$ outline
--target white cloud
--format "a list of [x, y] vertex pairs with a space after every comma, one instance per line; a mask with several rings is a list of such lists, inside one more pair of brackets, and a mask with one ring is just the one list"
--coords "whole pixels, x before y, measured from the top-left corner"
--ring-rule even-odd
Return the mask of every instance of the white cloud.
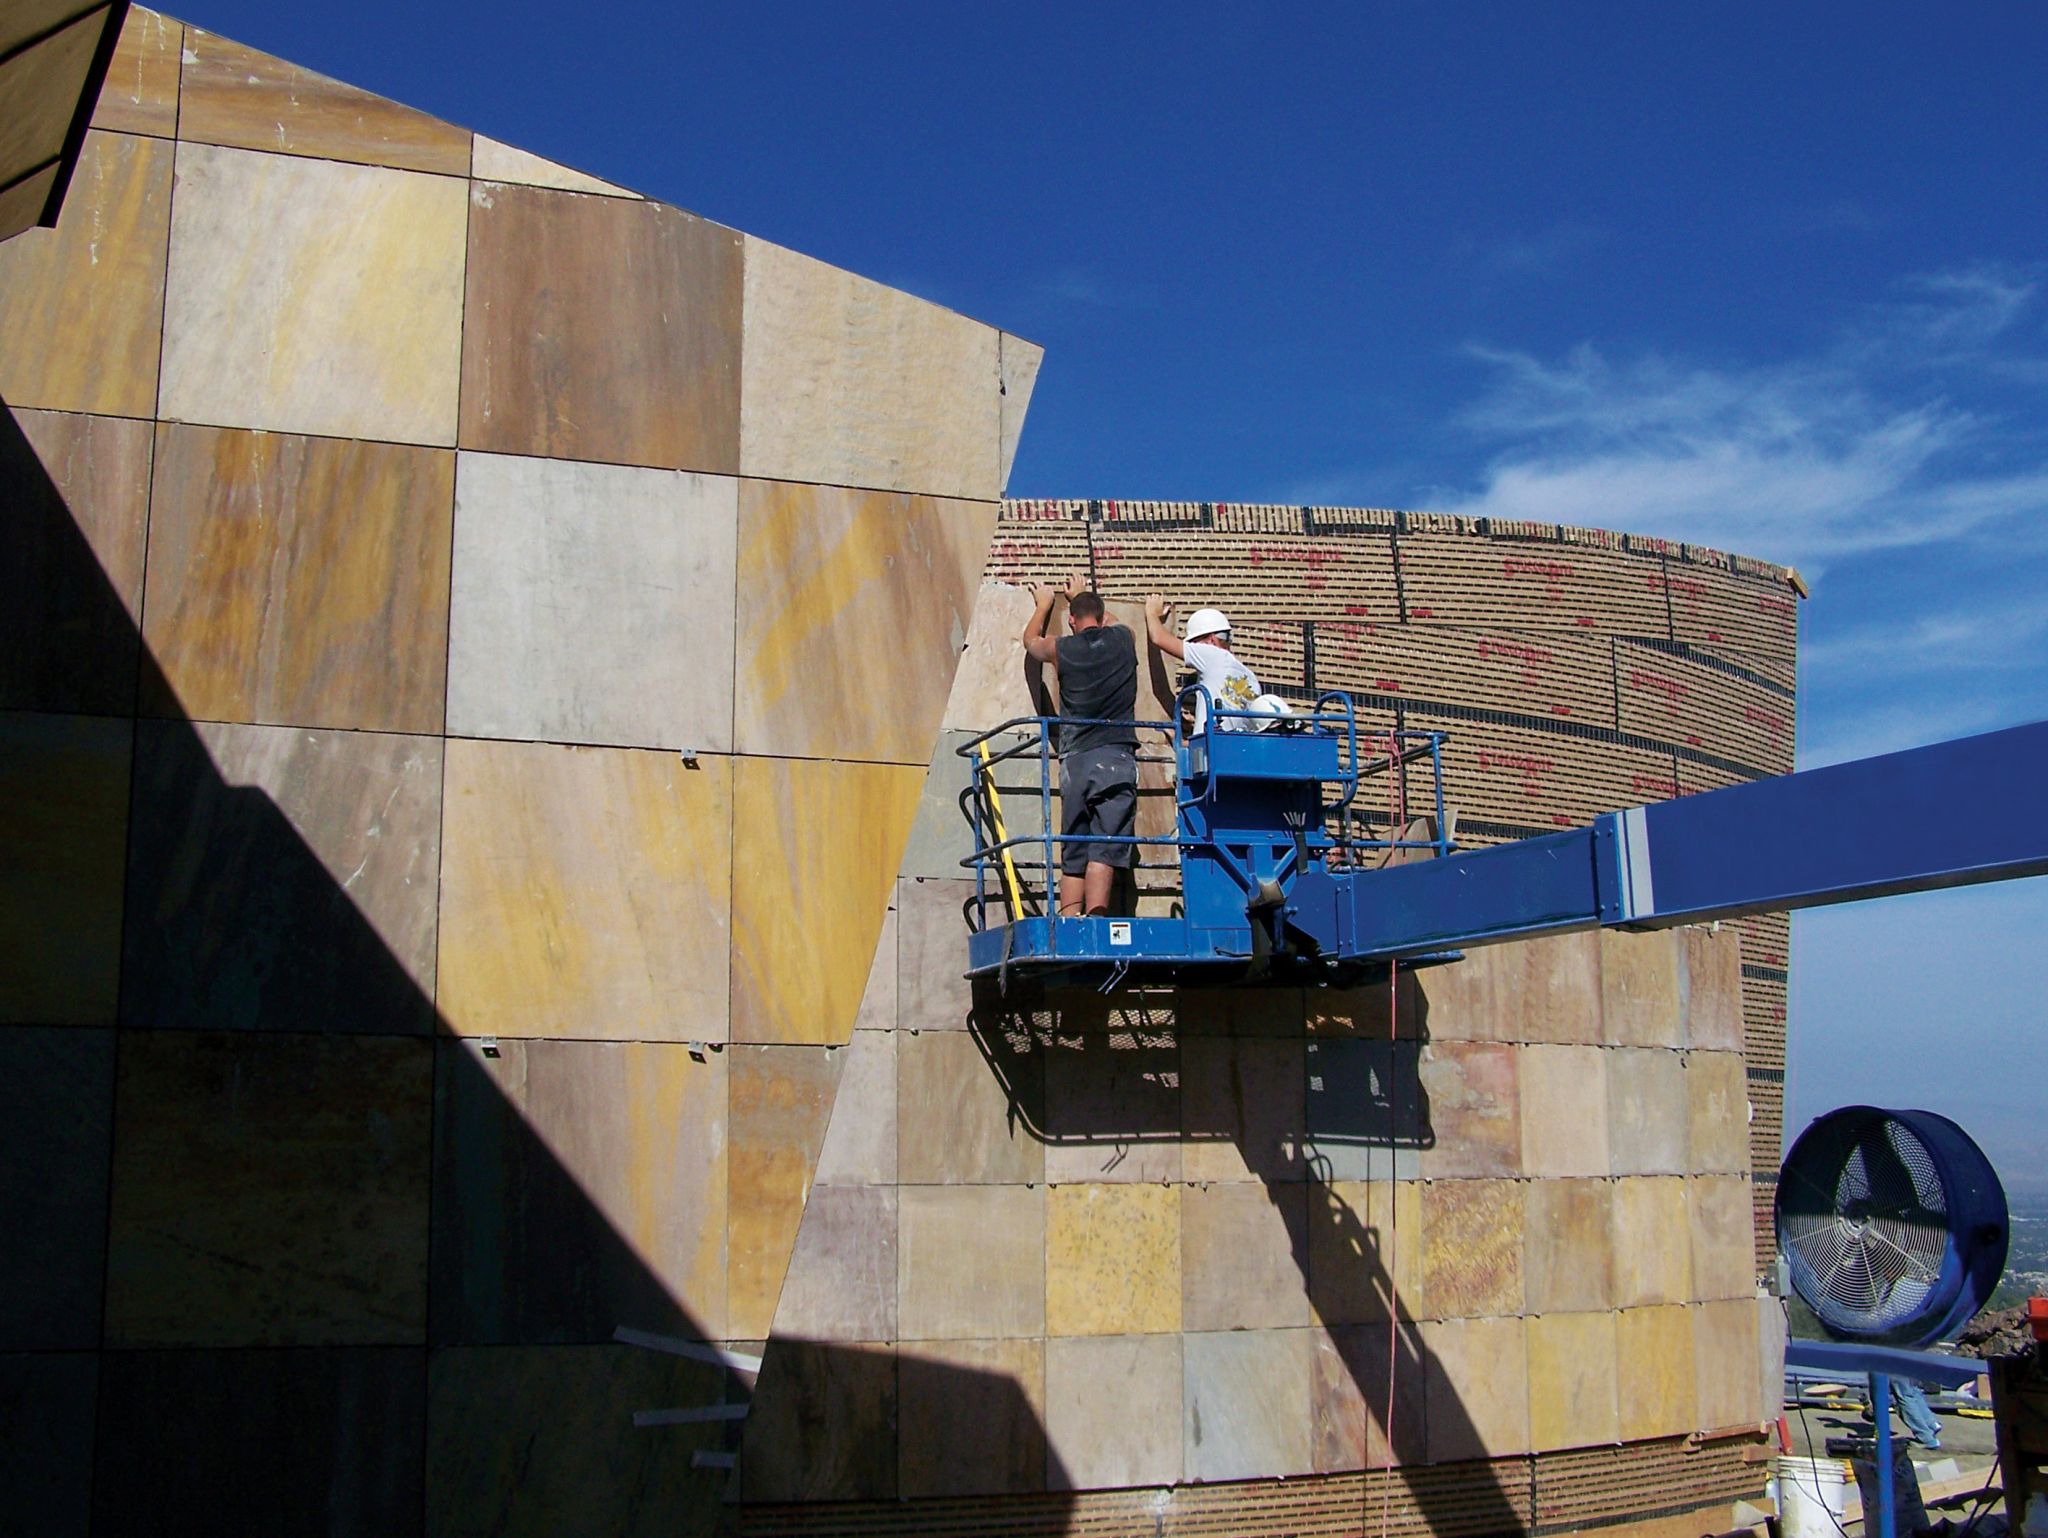
[[1800, 566], [1810, 575], [1846, 556], [2013, 530], [2048, 507], [2048, 449], [2032, 437], [2039, 412], [1992, 413], [1953, 402], [1995, 370], [2008, 395], [2027, 388], [2041, 280], [2034, 272], [1978, 265], [1914, 280], [1899, 298], [1859, 315], [1813, 356], [1765, 363], [1705, 365], [1649, 354], [1617, 361], [1586, 345], [1553, 360], [1496, 348], [1471, 348], [1491, 378], [1459, 424], [1492, 454], [1478, 487], [1431, 500], [1453, 512], [1616, 527], [1715, 546]]

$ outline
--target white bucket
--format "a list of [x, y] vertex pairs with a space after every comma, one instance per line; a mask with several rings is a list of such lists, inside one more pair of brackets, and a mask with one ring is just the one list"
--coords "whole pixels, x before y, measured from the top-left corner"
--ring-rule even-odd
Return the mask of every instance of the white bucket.
[[1846, 1505], [1847, 1467], [1839, 1460], [1782, 1456], [1777, 1460], [1781, 1524], [1784, 1538], [1839, 1538]]

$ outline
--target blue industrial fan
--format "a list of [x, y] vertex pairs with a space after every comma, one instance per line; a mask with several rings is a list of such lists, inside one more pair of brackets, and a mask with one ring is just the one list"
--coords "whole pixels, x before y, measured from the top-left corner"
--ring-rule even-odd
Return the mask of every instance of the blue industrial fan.
[[2008, 1212], [2003, 1190], [1989, 1161], [1956, 1123], [1932, 1112], [1852, 1106], [1823, 1115], [1801, 1134], [1784, 1160], [1776, 1200], [1776, 1231], [1795, 1291], [1835, 1339], [1911, 1348], [1926, 1346], [1965, 1324], [1988, 1301], [2002, 1273], [2008, 1245]]
[[1851, 1106], [1823, 1115], [1798, 1136], [1782, 1165], [1775, 1207], [1777, 1239], [1794, 1290], [1839, 1345], [1792, 1343], [1787, 1360], [1869, 1372], [1877, 1434], [1877, 1532], [1887, 1538], [1895, 1533], [1894, 1452], [1890, 1428], [1892, 1375], [1956, 1382], [1954, 1360], [1916, 1352], [1964, 1324], [1988, 1301], [2002, 1274], [2008, 1246], [2008, 1208], [1995, 1171], [1974, 1142], [1951, 1120], [1931, 1112]]

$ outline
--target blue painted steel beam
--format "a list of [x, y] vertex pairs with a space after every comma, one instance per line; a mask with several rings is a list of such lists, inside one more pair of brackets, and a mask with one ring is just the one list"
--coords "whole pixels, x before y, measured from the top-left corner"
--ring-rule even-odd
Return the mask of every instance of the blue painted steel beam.
[[1648, 929], [2048, 873], [2048, 799], [2041, 790], [2048, 765], [2048, 722], [2035, 724], [1671, 800], [1598, 817], [1593, 826], [1435, 860], [1342, 876], [1351, 886], [1350, 931], [1336, 938], [1339, 955], [1377, 960], [1603, 925]]
[[1838, 1382], [1871, 1373], [1935, 1383], [1953, 1388], [1972, 1382], [1987, 1369], [1982, 1360], [1895, 1348], [1827, 1341], [1792, 1340], [1786, 1344], [1786, 1366], [1824, 1374]]

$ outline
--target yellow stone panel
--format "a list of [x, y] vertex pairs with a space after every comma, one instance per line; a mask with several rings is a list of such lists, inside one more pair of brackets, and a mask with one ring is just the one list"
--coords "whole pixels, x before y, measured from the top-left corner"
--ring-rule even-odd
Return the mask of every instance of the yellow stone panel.
[[1048, 1193], [1046, 1249], [1046, 1328], [1050, 1335], [1111, 1335], [1177, 1332], [1181, 1327], [1181, 1283], [1180, 1188], [1174, 1185], [1090, 1184], [1055, 1186]]
[[846, 1043], [860, 1005], [902, 850], [921, 793], [924, 768], [793, 760], [737, 759], [732, 790], [732, 1037], [733, 1041]]
[[93, 116], [93, 127], [169, 137], [176, 131], [182, 53], [186, 30], [183, 23], [138, 6], [130, 7]]
[[729, 1049], [728, 1169], [729, 1175], [727, 1329], [737, 1339], [763, 1339], [768, 1337], [818, 1162], [840, 1075], [849, 1054], [808, 1046], [742, 1046]]
[[13, 405], [146, 418], [155, 413], [172, 185], [172, 148], [164, 141], [95, 131], [88, 135], [55, 229], [27, 231], [0, 246], [0, 398]]
[[1617, 1384], [1620, 1409], [1619, 1435], [1626, 1440], [1681, 1434], [1694, 1429], [1696, 1393], [1692, 1310], [1676, 1304], [1620, 1311], [1617, 1320]]
[[735, 739], [737, 752], [927, 764], [968, 630], [996, 514], [995, 505], [749, 480], [740, 491]]
[[468, 183], [453, 178], [186, 143], [177, 150], [178, 195], [172, 224], [169, 291], [164, 311], [163, 418], [224, 425], [452, 447], [456, 437]]
[[729, 848], [734, 806], [729, 759], [706, 757], [692, 770], [676, 756], [653, 751], [454, 739], [448, 743], [439, 963], [441, 1013], [456, 1034], [720, 1042], [727, 1036]]
[[1608, 1311], [1534, 1316], [1527, 1321], [1528, 1338], [1531, 1436], [1535, 1451], [1610, 1443], [1618, 1438], [1616, 1316]]

